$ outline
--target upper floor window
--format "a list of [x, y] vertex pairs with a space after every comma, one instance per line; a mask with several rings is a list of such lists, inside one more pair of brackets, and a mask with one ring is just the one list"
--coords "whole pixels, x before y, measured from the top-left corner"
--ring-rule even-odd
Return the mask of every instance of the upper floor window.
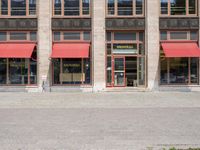
[[160, 0], [160, 9], [161, 15], [197, 15], [197, 0]]
[[90, 14], [90, 0], [53, 0], [54, 6], [54, 11], [53, 9], [54, 16], [89, 16]]
[[0, 3], [0, 16], [35, 16], [36, 14], [36, 0], [1, 0]]
[[107, 0], [107, 15], [110, 16], [131, 16], [144, 15], [144, 0]]

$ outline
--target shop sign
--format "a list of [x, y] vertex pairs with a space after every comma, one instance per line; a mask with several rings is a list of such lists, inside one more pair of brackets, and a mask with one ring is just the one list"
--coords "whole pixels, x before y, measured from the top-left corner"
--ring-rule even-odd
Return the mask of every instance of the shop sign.
[[114, 44], [113, 47], [113, 53], [116, 54], [137, 54], [138, 50], [137, 49], [137, 45], [135, 44]]
[[79, 64], [63, 64], [64, 67], [71, 67], [80, 68], [81, 65]]

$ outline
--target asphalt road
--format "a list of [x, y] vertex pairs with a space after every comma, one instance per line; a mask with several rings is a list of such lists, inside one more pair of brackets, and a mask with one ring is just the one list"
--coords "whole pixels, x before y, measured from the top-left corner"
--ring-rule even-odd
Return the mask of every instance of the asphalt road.
[[184, 148], [195, 147], [200, 147], [200, 108], [190, 107], [181, 108], [177, 107], [167, 108], [150, 107], [152, 108], [0, 108], [0, 150], [152, 150], [161, 149], [165, 147], [180, 147]]

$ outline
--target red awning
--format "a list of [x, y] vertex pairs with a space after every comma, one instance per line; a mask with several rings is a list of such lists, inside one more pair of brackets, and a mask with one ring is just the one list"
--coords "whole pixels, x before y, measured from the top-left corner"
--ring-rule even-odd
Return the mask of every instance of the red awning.
[[161, 45], [165, 54], [165, 56], [170, 58], [171, 57], [196, 57], [200, 57], [200, 49], [199, 49], [197, 44], [195, 43], [177, 43], [173, 42], [175, 43], [161, 43]]
[[31, 56], [36, 45], [35, 43], [1, 43], [0, 46], [0, 58], [31, 58]]
[[88, 58], [89, 56], [89, 50], [90, 44], [86, 43], [57, 43], [53, 45], [53, 48], [51, 58]]

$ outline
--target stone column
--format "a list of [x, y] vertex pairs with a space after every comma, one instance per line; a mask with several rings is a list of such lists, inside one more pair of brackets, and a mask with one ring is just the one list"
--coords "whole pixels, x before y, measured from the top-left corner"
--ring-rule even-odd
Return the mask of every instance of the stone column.
[[93, 48], [93, 90], [96, 91], [100, 91], [104, 89], [105, 89], [106, 84], [105, 77], [105, 0], [93, 0], [93, 4], [92, 23], [92, 32], [93, 38], [92, 42]]
[[159, 15], [160, 1], [158, 0], [146, 0], [146, 36], [145, 36], [147, 55], [147, 85], [149, 90], [154, 90], [158, 88], [159, 78], [158, 79], [159, 73], [159, 52], [160, 48], [159, 43]]
[[38, 0], [38, 83], [39, 91], [49, 91], [50, 87], [50, 59], [49, 59], [52, 47], [52, 38], [51, 25], [52, 7], [52, 0]]
[[[198, 8], [197, 12], [198, 10], [199, 22], [199, 43], [198, 44], [200, 48], [200, 1], [198, 1], [198, 5], [197, 10]], [[200, 80], [200, 57], [199, 59], [199, 82]], [[199, 84], [200, 86], [200, 81]]]

